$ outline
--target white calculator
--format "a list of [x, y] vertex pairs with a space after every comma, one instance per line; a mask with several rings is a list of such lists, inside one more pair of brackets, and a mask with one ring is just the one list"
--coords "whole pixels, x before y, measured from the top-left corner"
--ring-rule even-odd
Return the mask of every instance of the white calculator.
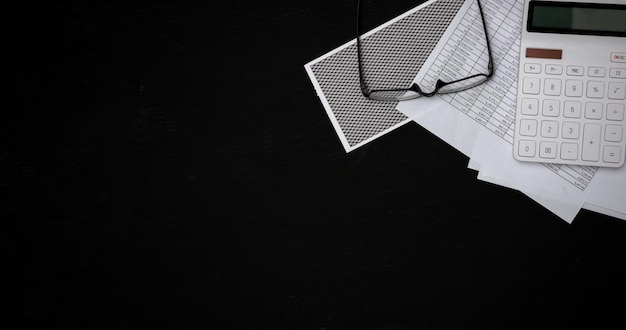
[[626, 0], [600, 0], [591, 2], [571, 0], [534, 1], [525, 0], [522, 29], [514, 145], [514, 158], [521, 161], [615, 167], [623, 166], [626, 150]]

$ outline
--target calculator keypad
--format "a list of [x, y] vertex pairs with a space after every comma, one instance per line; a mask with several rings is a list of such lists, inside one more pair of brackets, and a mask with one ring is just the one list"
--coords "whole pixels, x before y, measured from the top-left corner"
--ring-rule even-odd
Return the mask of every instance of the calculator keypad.
[[626, 67], [613, 67], [528, 63], [524, 63], [522, 67], [524, 73], [520, 82], [519, 105], [517, 112], [515, 153], [517, 159], [544, 162], [616, 167], [623, 165], [626, 146]]

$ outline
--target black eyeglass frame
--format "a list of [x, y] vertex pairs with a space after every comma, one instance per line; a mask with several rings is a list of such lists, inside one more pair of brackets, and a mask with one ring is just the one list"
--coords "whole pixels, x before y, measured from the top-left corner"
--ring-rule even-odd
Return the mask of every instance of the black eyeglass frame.
[[[364, 96], [369, 99], [381, 101], [403, 101], [417, 98], [421, 96], [430, 97], [439, 93], [440, 89], [448, 85], [483, 76], [486, 78], [478, 84], [473, 84], [461, 89], [451, 91], [446, 93], [455, 92], [459, 92], [474, 87], [487, 81], [493, 74], [493, 61], [491, 47], [488, 35], [482, 6], [479, 0], [475, 0], [477, 1], [485, 35], [488, 57], [488, 73], [480, 73], [453, 81], [447, 82], [437, 79], [433, 92], [424, 92], [415, 82], [408, 88], [377, 89], [371, 90], [368, 88], [364, 78], [364, 73], [362, 56], [361, 37], [360, 29], [361, 23], [361, 11], [360, 0], [357, 0], [357, 10], [356, 41], [358, 69], [360, 87], [361, 91]], [[391, 98], [381, 98], [379, 99], [371, 97], [371, 94], [379, 92], [415, 92], [408, 96], [403, 96]]]

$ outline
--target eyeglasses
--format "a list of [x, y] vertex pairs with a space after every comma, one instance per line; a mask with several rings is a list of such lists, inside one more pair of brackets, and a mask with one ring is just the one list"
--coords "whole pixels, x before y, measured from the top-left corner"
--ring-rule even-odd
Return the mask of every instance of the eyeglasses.
[[360, 0], [357, 0], [357, 19], [356, 40], [358, 68], [361, 92], [367, 99], [382, 101], [403, 101], [417, 98], [421, 96], [430, 97], [437, 94], [441, 94], [459, 92], [479, 85], [487, 81], [493, 74], [493, 65], [491, 49], [485, 22], [484, 15], [480, 1], [476, 0], [478, 4], [479, 11], [485, 36], [487, 50], [488, 56], [487, 73], [478, 73], [461, 79], [450, 81], [437, 80], [432, 91], [428, 92], [423, 91], [421, 87], [415, 83], [407, 88], [375, 89], [370, 90], [365, 82], [362, 56], [361, 35], [361, 9]]

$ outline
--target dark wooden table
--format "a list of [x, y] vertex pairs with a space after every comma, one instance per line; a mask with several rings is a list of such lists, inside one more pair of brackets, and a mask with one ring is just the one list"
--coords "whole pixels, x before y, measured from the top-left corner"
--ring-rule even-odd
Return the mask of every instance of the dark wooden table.
[[[173, 2], [163, 1], [51, 2], [28, 1], [5, 7], [2, 23], [3, 82], [0, 127], [0, 171], [2, 235], [2, 281], [12, 313], [26, 329], [556, 329], [624, 327], [626, 222], [584, 210], [570, 226], [520, 192], [478, 181], [475, 172], [467, 169], [467, 158], [416, 124], [407, 125], [346, 155], [302, 65], [354, 38], [355, 1], [263, 1]], [[364, 21], [367, 30], [417, 5], [414, 1], [371, 2]]]

